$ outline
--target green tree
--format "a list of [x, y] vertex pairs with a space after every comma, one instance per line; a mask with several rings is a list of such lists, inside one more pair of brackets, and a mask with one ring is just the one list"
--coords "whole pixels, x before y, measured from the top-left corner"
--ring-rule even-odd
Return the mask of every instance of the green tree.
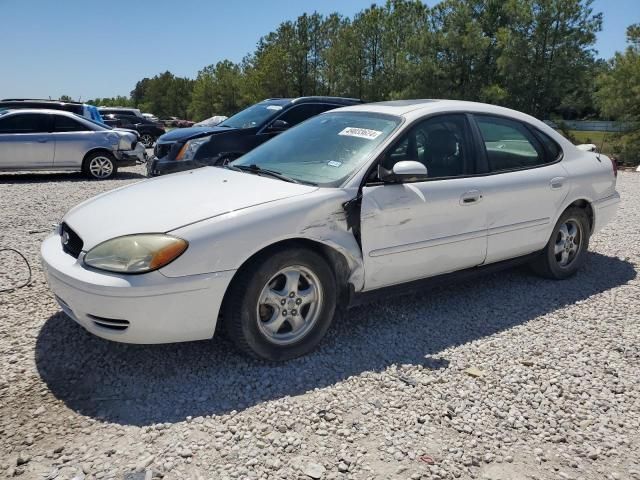
[[604, 115], [608, 118], [628, 122], [633, 126], [630, 130], [614, 137], [614, 150], [623, 162], [635, 165], [640, 164], [640, 24], [635, 24], [628, 27], [627, 32], [627, 38], [629, 45], [624, 52], [617, 52], [610, 62], [610, 70], [600, 75], [597, 82], [598, 86], [596, 97]]

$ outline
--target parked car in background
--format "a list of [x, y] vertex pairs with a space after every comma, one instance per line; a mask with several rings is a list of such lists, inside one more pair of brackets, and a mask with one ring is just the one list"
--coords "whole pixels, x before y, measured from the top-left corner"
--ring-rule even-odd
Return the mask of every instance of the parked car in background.
[[343, 106], [361, 103], [361, 100], [337, 97], [299, 97], [301, 98], [268, 99], [258, 103], [230, 117], [216, 126], [205, 129], [197, 127], [169, 132], [158, 139], [154, 152], [154, 156], [150, 158], [147, 164], [148, 175], [153, 176], [206, 166], [219, 165], [231, 161], [289, 128], [320, 113]]
[[84, 117], [94, 121], [101, 122], [102, 118], [97, 107], [87, 104], [76, 102], [36, 99], [4, 99], [0, 101], [0, 109], [4, 108], [11, 109], [28, 109], [41, 108], [67, 111]]
[[133, 115], [117, 114], [109, 114], [103, 117], [104, 123], [113, 127], [119, 127], [134, 130], [138, 132], [140, 142], [147, 148], [152, 148], [157, 138], [165, 133], [165, 129], [161, 124], [139, 117]]
[[[220, 317], [228, 336], [244, 353], [270, 360], [283, 360], [303, 355], [318, 345], [330, 326], [336, 311], [365, 298], [378, 298], [383, 287], [406, 292], [420, 279], [448, 280], [527, 262], [544, 277], [560, 280], [575, 274], [586, 260], [590, 236], [614, 217], [620, 197], [616, 190], [616, 171], [608, 157], [580, 150], [541, 121], [519, 112], [497, 106], [459, 101], [406, 100], [348, 107], [320, 114], [251, 151], [223, 168], [205, 168], [138, 183], [103, 194], [71, 210], [63, 219], [60, 230], [43, 242], [41, 251], [48, 282], [63, 310], [91, 333], [110, 340], [134, 343], [160, 343], [212, 338]], [[142, 201], [153, 209], [129, 209]], [[64, 238], [74, 238], [73, 248], [65, 247]]]
[[135, 108], [121, 107], [99, 107], [98, 109], [101, 115], [117, 114], [120, 115], [133, 115], [142, 119], [145, 118], [139, 109]]
[[172, 117], [167, 117], [159, 120], [167, 127], [180, 128], [187, 128], [193, 126], [195, 122], [178, 118], [179, 117], [170, 116]]
[[141, 158], [136, 134], [112, 129], [99, 123], [65, 111], [48, 109], [0, 110], [0, 171], [35, 170], [78, 170], [95, 179], [105, 179], [112, 178], [120, 167], [135, 165]]
[[209, 127], [218, 125], [220, 123], [228, 118], [227, 116], [217, 115], [196, 123], [192, 126], [197, 127]]
[[142, 113], [143, 117], [155, 123], [159, 123], [160, 121], [158, 117], [150, 113]]

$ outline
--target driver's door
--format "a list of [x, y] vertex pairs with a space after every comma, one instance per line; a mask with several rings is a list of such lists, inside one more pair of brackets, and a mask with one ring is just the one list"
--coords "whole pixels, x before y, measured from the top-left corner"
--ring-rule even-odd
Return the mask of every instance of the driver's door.
[[468, 121], [464, 115], [443, 115], [425, 120], [410, 129], [383, 157], [381, 172], [391, 172], [394, 163], [404, 160], [417, 160], [424, 164], [430, 172], [426, 180], [408, 183], [390, 183], [379, 180], [371, 182], [363, 188], [361, 211], [361, 236], [365, 268], [365, 291], [476, 266], [484, 263], [487, 247], [487, 213], [479, 186], [478, 177], [468, 176], [475, 173], [475, 154], [469, 131]]

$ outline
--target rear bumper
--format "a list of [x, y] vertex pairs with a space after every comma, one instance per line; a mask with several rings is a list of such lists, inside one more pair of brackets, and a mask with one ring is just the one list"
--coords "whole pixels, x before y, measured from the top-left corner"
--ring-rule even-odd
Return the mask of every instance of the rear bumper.
[[614, 194], [594, 202], [593, 203], [594, 214], [595, 220], [592, 234], [597, 232], [613, 219], [617, 211], [618, 206], [620, 202], [620, 196], [618, 192], [615, 192]]
[[221, 303], [234, 271], [178, 277], [168, 277], [157, 271], [141, 275], [118, 275], [85, 268], [82, 262], [83, 253], [78, 260], [63, 252], [59, 235], [52, 235], [43, 242], [41, 250], [42, 263], [48, 283], [58, 302], [66, 314], [90, 332], [100, 337], [117, 342], [144, 344], [167, 343], [207, 339], [213, 336]]

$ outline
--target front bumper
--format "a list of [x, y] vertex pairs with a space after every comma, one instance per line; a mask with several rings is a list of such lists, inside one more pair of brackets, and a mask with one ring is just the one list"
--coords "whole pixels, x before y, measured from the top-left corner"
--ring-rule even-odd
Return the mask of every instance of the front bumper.
[[131, 150], [123, 151], [117, 151], [113, 152], [117, 162], [117, 167], [124, 167], [133, 166], [147, 162], [147, 155], [146, 151], [144, 147], [141, 143], [138, 143], [135, 149]]
[[168, 277], [157, 271], [139, 275], [122, 275], [102, 272], [84, 267], [82, 260], [84, 253], [77, 259], [63, 251], [59, 235], [54, 234], [44, 241], [41, 248], [42, 263], [49, 286], [65, 313], [90, 332], [105, 339], [121, 342], [143, 344], [167, 343], [207, 339], [213, 336], [222, 299], [235, 271], [231, 271], [179, 277]]
[[165, 158], [160, 159], [154, 156], [147, 161], [147, 176], [156, 176], [190, 170], [205, 166], [207, 166], [196, 160], [169, 160]]

